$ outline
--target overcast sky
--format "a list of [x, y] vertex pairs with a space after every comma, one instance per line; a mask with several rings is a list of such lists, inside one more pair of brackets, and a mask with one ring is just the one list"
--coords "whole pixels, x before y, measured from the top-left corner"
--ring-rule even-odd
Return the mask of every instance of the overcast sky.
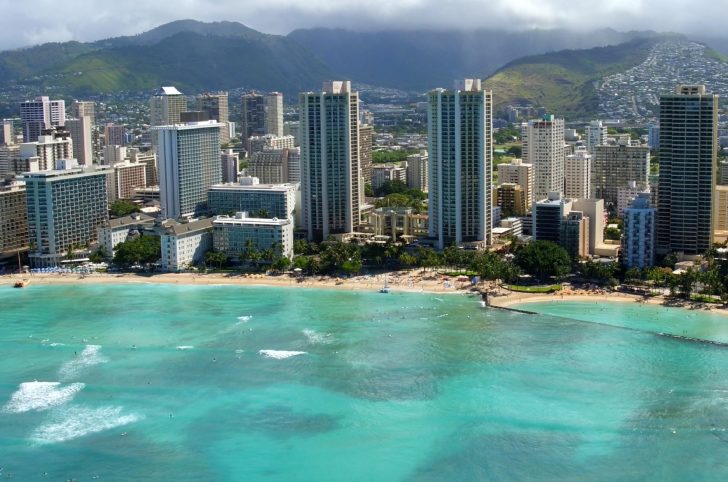
[[237, 21], [262, 32], [285, 34], [296, 28], [320, 27], [339, 27], [365, 31], [389, 28], [418, 28], [462, 29], [485, 28], [516, 29], [561, 27], [581, 30], [609, 27], [619, 30], [655, 30], [723, 36], [728, 15], [728, 3], [724, 0], [601, 0], [588, 2], [581, 0], [213, 0], [64, 0], [0, 0], [0, 50], [46, 42], [74, 40], [85, 41], [139, 33], [169, 21], [188, 18], [206, 21], [224, 20]]

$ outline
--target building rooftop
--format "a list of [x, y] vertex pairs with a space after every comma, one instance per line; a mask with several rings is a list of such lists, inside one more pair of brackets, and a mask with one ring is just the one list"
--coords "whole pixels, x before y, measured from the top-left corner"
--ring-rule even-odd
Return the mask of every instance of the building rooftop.
[[249, 217], [247, 212], [239, 212], [234, 216], [221, 215], [216, 217], [213, 222], [213, 225], [248, 225], [250, 224], [272, 226], [281, 226], [290, 224], [291, 220], [287, 219], [269, 218], [259, 218]]
[[154, 217], [141, 213], [133, 213], [131, 215], [119, 218], [115, 218], [111, 219], [106, 223], [106, 227], [111, 228], [118, 228], [126, 226], [137, 225], [143, 223], [154, 223]]
[[214, 185], [209, 188], [211, 190], [222, 190], [245, 191], [278, 191], [284, 192], [297, 188], [297, 183], [266, 184], [249, 184], [245, 185], [238, 183], [230, 182], [232, 183], [223, 183]]
[[206, 230], [211, 228], [213, 220], [212, 217], [186, 223], [181, 223], [169, 224], [165, 234], [177, 236]]
[[183, 95], [176, 87], [172, 86], [162, 86], [156, 91], [155, 91], [154, 95], [158, 96], [169, 95]]

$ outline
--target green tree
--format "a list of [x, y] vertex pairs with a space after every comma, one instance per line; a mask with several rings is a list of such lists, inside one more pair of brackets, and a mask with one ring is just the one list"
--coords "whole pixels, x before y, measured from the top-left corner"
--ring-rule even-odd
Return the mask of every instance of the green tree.
[[386, 151], [376, 151], [372, 152], [372, 162], [376, 164], [379, 163], [398, 163], [407, 160], [407, 156], [416, 151], [398, 150], [388, 150]]
[[109, 257], [109, 253], [104, 245], [100, 245], [97, 250], [89, 255], [89, 260], [94, 263], [100, 263]]
[[366, 183], [365, 186], [365, 196], [368, 197], [374, 197], [375, 195], [375, 193], [372, 187], [371, 183]]
[[285, 256], [281, 256], [276, 259], [275, 259], [271, 265], [271, 268], [277, 271], [284, 271], [289, 268], [291, 264], [291, 260]]
[[273, 217], [270, 212], [269, 210], [263, 208], [254, 211], [250, 213], [250, 217], [257, 218], [271, 218]]
[[140, 209], [138, 205], [130, 201], [126, 200], [118, 200], [109, 205], [109, 212], [111, 217], [123, 217], [133, 213], [140, 212]]
[[417, 258], [414, 256], [406, 252], [403, 252], [399, 257], [399, 263], [404, 266], [409, 267], [415, 266], [417, 263]]
[[159, 236], [149, 235], [143, 235], [116, 245], [113, 261], [117, 264], [124, 265], [155, 263], [161, 256], [161, 244]]
[[560, 278], [569, 273], [571, 266], [571, 260], [566, 250], [557, 244], [549, 241], [535, 241], [526, 245], [520, 247], [516, 252], [514, 261], [520, 268], [540, 281], [544, 281], [551, 277]]
[[223, 265], [227, 262], [227, 255], [223, 252], [212, 249], [206, 252], [204, 256], [205, 263], [212, 265], [217, 265], [218, 269], [221, 269]]
[[606, 228], [605, 233], [605, 238], [609, 240], [620, 240], [621, 238], [621, 233], [619, 229], [609, 227], [611, 228]]

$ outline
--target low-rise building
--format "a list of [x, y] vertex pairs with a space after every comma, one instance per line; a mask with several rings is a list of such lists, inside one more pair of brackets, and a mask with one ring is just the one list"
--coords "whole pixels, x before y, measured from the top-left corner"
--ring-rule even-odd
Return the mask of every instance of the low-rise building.
[[250, 249], [260, 252], [270, 249], [282, 256], [292, 259], [293, 255], [293, 220], [289, 218], [261, 218], [249, 217], [247, 212], [239, 212], [232, 216], [217, 216], [213, 222], [213, 245], [215, 250], [224, 253], [229, 257], [236, 257]]
[[161, 236], [161, 251], [162, 257], [161, 268], [166, 271], [180, 271], [199, 263], [204, 259], [204, 254], [213, 247], [212, 224], [212, 218], [207, 218], [185, 223], [174, 222], [169, 225]]
[[423, 214], [415, 213], [412, 208], [377, 208], [364, 215], [364, 224], [361, 231], [377, 236], [385, 236], [394, 242], [402, 241], [408, 243], [412, 242], [416, 238], [424, 238], [428, 236], [428, 218], [427, 214]]
[[407, 169], [398, 165], [372, 165], [372, 187], [375, 191], [379, 189], [388, 181], [399, 181], [406, 184], [407, 180]]
[[98, 241], [99, 245], [104, 247], [106, 252], [111, 255], [115, 247], [119, 244], [127, 240], [129, 236], [141, 231], [154, 227], [154, 217], [141, 213], [135, 213], [124, 217], [111, 219], [98, 228]]

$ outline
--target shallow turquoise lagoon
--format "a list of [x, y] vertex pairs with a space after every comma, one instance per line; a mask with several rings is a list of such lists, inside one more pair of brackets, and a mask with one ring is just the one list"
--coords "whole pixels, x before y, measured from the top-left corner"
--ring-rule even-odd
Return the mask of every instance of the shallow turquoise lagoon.
[[[139, 285], [0, 288], [0, 477], [21, 480], [264, 480], [268, 481], [641, 480], [726, 480], [728, 473], [728, 351], [723, 346], [683, 341], [643, 331], [569, 319], [565, 316], [529, 315], [480, 308], [477, 299], [460, 296], [224, 286]], [[644, 313], [618, 310], [605, 315], [613, 324], [632, 325]], [[680, 312], [696, 327], [713, 321], [702, 312]]]

